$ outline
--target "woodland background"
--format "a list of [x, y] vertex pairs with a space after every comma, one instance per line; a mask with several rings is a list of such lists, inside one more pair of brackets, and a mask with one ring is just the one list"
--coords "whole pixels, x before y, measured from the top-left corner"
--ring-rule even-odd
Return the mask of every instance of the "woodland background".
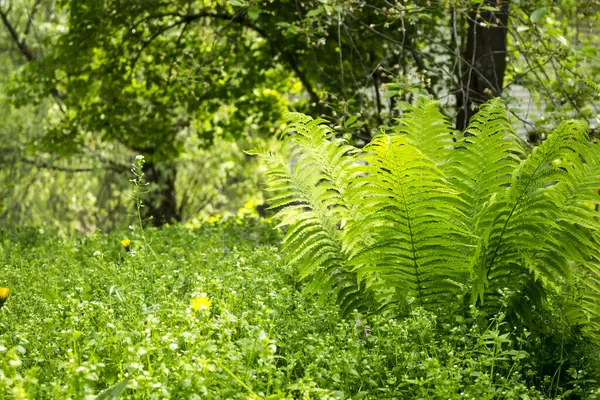
[[562, 119], [585, 118], [593, 128], [597, 125], [597, 94], [590, 82], [597, 82], [600, 73], [597, 1], [495, 0], [394, 1], [390, 0], [273, 0], [269, 1], [151, 0], [127, 1], [1, 0], [0, 5], [0, 222], [4, 227], [34, 226], [66, 233], [116, 229], [130, 223], [129, 181], [131, 164], [136, 154], [145, 156], [144, 174], [149, 183], [144, 212], [157, 225], [179, 221], [193, 224], [212, 215], [235, 213], [246, 204], [250, 210], [263, 202], [263, 164], [243, 151], [276, 139], [281, 132], [283, 113], [294, 110], [325, 118], [338, 134], [361, 146], [415, 100], [424, 97], [439, 99], [443, 111], [461, 131], [481, 103], [497, 95], [505, 100], [517, 133], [534, 146]]

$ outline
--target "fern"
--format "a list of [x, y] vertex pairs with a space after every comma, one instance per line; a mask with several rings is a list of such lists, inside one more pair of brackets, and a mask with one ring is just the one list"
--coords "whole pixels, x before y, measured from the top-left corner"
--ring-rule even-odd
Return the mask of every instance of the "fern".
[[407, 136], [414, 146], [429, 157], [435, 164], [442, 167], [447, 162], [454, 143], [454, 132], [447, 117], [446, 117], [439, 111], [438, 102], [432, 101], [426, 101], [419, 103], [417, 107], [409, 107], [407, 111], [408, 115], [403, 118], [397, 119], [398, 125], [392, 129], [392, 133]]
[[299, 273], [302, 278], [311, 278], [311, 291], [328, 294], [330, 288], [336, 289], [340, 304], [349, 309], [356, 305], [357, 298], [363, 297], [355, 278], [348, 265], [348, 250], [343, 248], [341, 227], [350, 217], [350, 209], [348, 205], [347, 188], [359, 172], [357, 168], [356, 149], [333, 137], [331, 131], [319, 121], [303, 115], [291, 113], [287, 117], [289, 136], [279, 153], [265, 153], [271, 166], [267, 176], [272, 190], [278, 193], [271, 198], [272, 208], [281, 208], [275, 217], [281, 220], [280, 226], [289, 226], [283, 242], [290, 256], [290, 262], [300, 266]]
[[600, 95], [600, 85], [590, 79], [582, 79], [578, 81], [582, 83], [586, 86], [596, 95]]
[[[461, 275], [466, 269], [466, 259], [460, 245], [464, 240], [465, 232], [455, 222], [459, 220], [458, 212], [454, 205], [457, 199], [457, 193], [449, 189], [444, 175], [434, 162], [413, 145], [409, 139], [410, 135], [391, 136], [383, 134], [372, 141], [365, 149], [361, 158], [367, 164], [360, 169], [366, 174], [365, 184], [354, 185], [354, 198], [361, 202], [365, 222], [357, 226], [357, 231], [349, 231], [349, 237], [357, 235], [361, 230], [368, 229], [372, 237], [372, 243], [367, 244], [351, 260], [361, 279], [365, 279], [369, 287], [383, 279], [386, 286], [395, 289], [394, 297], [415, 297], [419, 303], [443, 302], [457, 290]], [[414, 113], [415, 119], [420, 119], [421, 115]], [[406, 118], [404, 122], [415, 122]]]
[[[557, 223], [559, 218], [569, 218], [566, 212], [561, 212], [560, 196], [555, 193], [565, 185], [573, 184], [573, 175], [567, 172], [568, 166], [577, 160], [579, 156], [575, 148], [586, 141], [582, 124], [574, 123], [564, 123], [556, 132], [519, 165], [512, 174], [510, 186], [498, 192], [495, 201], [488, 206], [477, 220], [478, 232], [482, 234], [478, 246], [482, 249], [474, 263], [479, 266], [474, 282], [475, 294], [483, 301], [483, 287], [488, 286], [493, 292], [502, 287], [511, 287], [521, 289], [513, 282], [521, 282], [528, 284], [524, 274], [532, 272], [534, 280], [541, 276], [549, 282], [555, 280], [555, 275], [568, 277], [568, 267], [557, 252], [552, 250], [558, 248], [560, 244], [555, 240], [559, 233], [565, 232]], [[552, 251], [552, 259], [540, 264], [532, 254], [540, 255]], [[556, 236], [548, 235], [549, 231], [556, 231]], [[570, 220], [566, 227], [575, 221]]]
[[451, 154], [448, 166], [448, 175], [455, 190], [459, 191], [463, 204], [462, 212], [469, 217], [467, 222], [472, 230], [476, 230], [475, 226], [483, 211], [492, 205], [498, 194], [510, 185], [512, 173], [524, 156], [523, 147], [510, 125], [505, 107], [499, 99], [494, 99], [490, 103], [482, 105], [478, 114], [471, 122], [462, 138], [456, 144]]
[[568, 121], [560, 125], [544, 143], [529, 154], [510, 126], [506, 110], [500, 100], [493, 100], [482, 107], [463, 134], [453, 131], [446, 117], [440, 113], [435, 102], [427, 101], [412, 108], [390, 128], [360, 150], [335, 137], [323, 122], [298, 114], [288, 115], [289, 128], [280, 149], [274, 152], [264, 152], [270, 163], [269, 178], [273, 207], [281, 208], [276, 217], [288, 228], [283, 243], [311, 290], [327, 295], [334, 293], [343, 310], [348, 311], [362, 306], [379, 307], [407, 304], [413, 300], [427, 308], [436, 308], [470, 294], [472, 304], [494, 308], [502, 301], [498, 293], [506, 289], [514, 294], [506, 301], [525, 322], [533, 304], [543, 305], [550, 291], [557, 293], [574, 275], [587, 277], [580, 298], [568, 312], [574, 324], [586, 323], [589, 331], [600, 326], [600, 244], [597, 191], [600, 174], [600, 153], [598, 145], [589, 142], [587, 125], [576, 121]]
[[600, 343], [600, 260], [596, 258], [596, 259], [586, 265], [583, 271], [584, 281], [585, 287], [582, 296], [582, 313], [585, 317], [584, 329], [587, 334], [595, 339]]

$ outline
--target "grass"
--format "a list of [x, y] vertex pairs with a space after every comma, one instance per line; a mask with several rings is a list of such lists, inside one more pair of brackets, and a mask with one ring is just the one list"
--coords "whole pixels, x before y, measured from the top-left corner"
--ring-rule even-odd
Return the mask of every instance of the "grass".
[[[99, 393], [123, 381], [123, 399], [382, 399], [411, 398], [560, 398], [568, 390], [557, 385], [531, 385], [540, 377], [528, 353], [512, 344], [528, 338], [499, 335], [500, 318], [488, 328], [416, 309], [405, 319], [357, 315], [343, 320], [334, 305], [303, 293], [293, 270], [282, 262], [278, 235], [265, 222], [249, 219], [242, 221], [228, 220], [191, 230], [180, 226], [145, 232], [154, 252], [149, 252], [131, 232], [100, 234], [84, 239], [64, 239], [33, 231], [0, 234], [0, 286], [8, 286], [12, 294], [0, 312], [0, 399], [94, 399]], [[591, 398], [599, 393], [583, 372], [576, 390]], [[210, 308], [200, 307], [192, 308], [194, 298], [210, 299]], [[130, 252], [121, 245], [122, 239], [131, 239]]]

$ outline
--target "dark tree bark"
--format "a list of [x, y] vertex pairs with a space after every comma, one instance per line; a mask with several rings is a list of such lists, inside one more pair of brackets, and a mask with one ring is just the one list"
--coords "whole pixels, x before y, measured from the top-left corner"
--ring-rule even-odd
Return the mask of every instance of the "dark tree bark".
[[[509, 0], [486, 0], [480, 6], [497, 7], [500, 11], [479, 10], [479, 16], [476, 9], [469, 16], [469, 25], [466, 39], [466, 44], [462, 62], [462, 76], [458, 76], [461, 86], [457, 99], [457, 113], [456, 128], [462, 131], [466, 128], [471, 117], [477, 112], [478, 106], [493, 97], [500, 96], [503, 87], [506, 64], [507, 38], [509, 14]], [[483, 26], [487, 23], [492, 25]]]
[[160, 163], [160, 165], [153, 162], [147, 161], [144, 165], [143, 169], [145, 181], [150, 184], [150, 190], [144, 198], [144, 207], [142, 211], [144, 219], [152, 218], [151, 223], [155, 226], [161, 226], [168, 223], [170, 224], [180, 220], [177, 204], [175, 186], [177, 170], [175, 163]]

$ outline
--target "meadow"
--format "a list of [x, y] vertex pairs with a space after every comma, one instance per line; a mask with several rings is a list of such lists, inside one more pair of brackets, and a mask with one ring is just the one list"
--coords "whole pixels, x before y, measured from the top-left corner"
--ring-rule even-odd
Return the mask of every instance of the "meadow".
[[[472, 322], [478, 317], [473, 309], [473, 319], [433, 313], [415, 307], [405, 319], [357, 314], [341, 318], [338, 307], [325, 299], [305, 294], [294, 270], [283, 261], [278, 232], [269, 223], [252, 217], [208, 223], [194, 230], [181, 226], [145, 231], [149, 248], [135, 231], [117, 232], [67, 240], [35, 229], [2, 234], [0, 241], [1, 285], [9, 287], [11, 296], [0, 311], [0, 399], [377, 399], [426, 398], [530, 399], [578, 397], [597, 398], [600, 394], [590, 362], [597, 354], [585, 353], [586, 347], [570, 348], [561, 365], [544, 364], [543, 351], [552, 351], [552, 344], [543, 342], [551, 332], [521, 332], [517, 336], [499, 333], [502, 318], [497, 318], [486, 328]], [[535, 357], [528, 352], [533, 347], [540, 351]], [[129, 251], [120, 243], [128, 239]]]

